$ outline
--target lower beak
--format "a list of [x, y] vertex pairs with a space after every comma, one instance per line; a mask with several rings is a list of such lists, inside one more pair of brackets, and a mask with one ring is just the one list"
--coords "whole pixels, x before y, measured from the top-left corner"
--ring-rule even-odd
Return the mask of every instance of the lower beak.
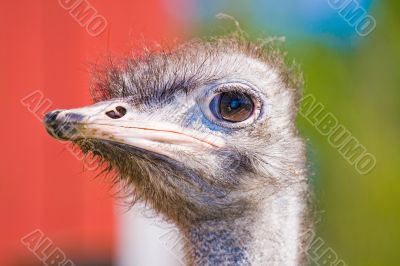
[[58, 139], [65, 140], [76, 141], [84, 139], [93, 139], [108, 140], [154, 152], [174, 158], [177, 151], [183, 151], [198, 152], [205, 149], [216, 149], [221, 147], [225, 144], [221, 138], [190, 130], [165, 121], [155, 121], [144, 114], [133, 111], [130, 106], [122, 102], [108, 101], [81, 108], [68, 110], [56, 110], [45, 115], [44, 122], [46, 128], [50, 135]]

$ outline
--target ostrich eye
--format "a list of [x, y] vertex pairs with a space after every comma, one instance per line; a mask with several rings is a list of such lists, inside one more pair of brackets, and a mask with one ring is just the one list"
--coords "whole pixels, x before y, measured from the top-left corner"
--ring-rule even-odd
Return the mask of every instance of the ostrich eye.
[[260, 118], [263, 113], [264, 103], [266, 99], [255, 86], [245, 81], [241, 82], [226, 82], [209, 87], [205, 86], [205, 94], [200, 94], [197, 100], [201, 109], [207, 120], [220, 127], [235, 129], [244, 128], [256, 122]]
[[222, 92], [214, 97], [210, 103], [210, 108], [212, 112], [216, 117], [224, 120], [230, 122], [235, 123], [244, 121], [252, 115], [254, 111], [254, 104], [251, 98], [247, 95], [243, 93], [237, 92]]

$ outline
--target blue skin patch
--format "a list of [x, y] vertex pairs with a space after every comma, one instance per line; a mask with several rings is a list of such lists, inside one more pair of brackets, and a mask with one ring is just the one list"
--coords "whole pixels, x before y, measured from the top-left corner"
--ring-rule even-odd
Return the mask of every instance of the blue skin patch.
[[238, 240], [231, 231], [224, 229], [217, 230], [209, 233], [208, 227], [203, 230], [195, 228], [189, 232], [189, 237], [192, 243], [195, 245], [193, 250], [194, 265], [250, 265], [250, 263], [245, 244]]
[[204, 127], [211, 131], [218, 132], [229, 132], [229, 129], [220, 126], [214, 123], [207, 118], [203, 113], [200, 108], [196, 105], [188, 109], [186, 116], [183, 120], [183, 127], [196, 128], [198, 128], [198, 124], [201, 124], [203, 128]]

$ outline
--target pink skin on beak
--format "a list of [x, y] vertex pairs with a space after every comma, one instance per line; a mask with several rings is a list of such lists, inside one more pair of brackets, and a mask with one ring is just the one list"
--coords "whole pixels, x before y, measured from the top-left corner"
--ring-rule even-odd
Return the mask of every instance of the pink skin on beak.
[[131, 107], [122, 101], [105, 101], [89, 106], [75, 109], [54, 111], [47, 114], [44, 121], [47, 129], [53, 137], [72, 141], [80, 139], [97, 139], [114, 141], [123, 144], [132, 146], [167, 156], [173, 159], [177, 160], [177, 152], [181, 151], [190, 152], [199, 152], [205, 149], [217, 149], [224, 146], [224, 142], [222, 138], [206, 134], [182, 127], [163, 121], [149, 121], [149, 118], [142, 114], [133, 111]]

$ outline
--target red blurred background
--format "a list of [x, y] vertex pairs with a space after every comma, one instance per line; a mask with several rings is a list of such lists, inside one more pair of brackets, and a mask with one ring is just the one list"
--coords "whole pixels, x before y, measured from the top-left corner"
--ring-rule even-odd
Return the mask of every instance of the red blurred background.
[[90, 104], [88, 63], [93, 62], [101, 55], [109, 52], [116, 53], [129, 51], [129, 45], [136, 40], [162, 40], [170, 36], [176, 37], [182, 25], [164, 13], [161, 1], [119, 1], [115, 4], [105, 0], [90, 0], [90, 4], [107, 20], [107, 27], [100, 35], [93, 37], [60, 5], [62, 1], [52, 0], [28, 1], [30, 0], [8, 1], [0, 2], [0, 30], [2, 37], [0, 44], [0, 95], [2, 122], [0, 135], [1, 147], [0, 193], [2, 198], [0, 205], [1, 216], [0, 265], [35, 265], [39, 262], [19, 240], [34, 230], [39, 229], [69, 256], [89, 261], [95, 259], [103, 262], [112, 261], [115, 238], [115, 213], [113, 209], [113, 201], [108, 184], [100, 179], [93, 180], [95, 173], [91, 171], [84, 171], [83, 163], [72, 155], [63, 144], [49, 137], [37, 115], [41, 117], [41, 109], [33, 113], [20, 102], [26, 96], [36, 90], [42, 91], [44, 97], [52, 102], [50, 109], [69, 108]]
[[[124, 216], [116, 206], [109, 183], [102, 178], [94, 179], [96, 172], [85, 169], [82, 161], [71, 153], [65, 145], [48, 136], [40, 120], [44, 109], [73, 108], [91, 103], [88, 90], [90, 65], [106, 54], [124, 54], [142, 42], [184, 39], [186, 33], [200, 35], [226, 28], [214, 19], [217, 13], [224, 12], [237, 18], [243, 30], [252, 36], [285, 36], [289, 55], [302, 65], [306, 81], [305, 93], [315, 95], [378, 159], [377, 168], [367, 176], [359, 175], [312, 125], [300, 116], [299, 127], [308, 140], [312, 183], [315, 187], [317, 218], [317, 235], [349, 265], [399, 265], [400, 214], [398, 210], [400, 180], [399, 173], [399, 86], [398, 63], [400, 59], [400, 15], [400, 2], [395, 0], [350, 0], [377, 20], [377, 28], [368, 36], [358, 36], [353, 25], [329, 4], [335, 1], [308, 0], [252, 1], [210, 0], [149, 0], [143, 1], [121, 0], [115, 1], [91, 0], [0, 0], [0, 141], [2, 150], [0, 157], [0, 266], [45, 265], [21, 243], [21, 239], [38, 228], [78, 266], [99, 265], [160, 265], [160, 263], [130, 263], [133, 257], [155, 258], [167, 265], [162, 252], [168, 253], [159, 239], [160, 231], [144, 230], [136, 211]], [[75, 2], [90, 4], [107, 22], [105, 30], [93, 37], [64, 6]], [[37, 90], [42, 95], [45, 105], [33, 112], [20, 101]], [[152, 235], [161, 247], [157, 251], [153, 241], [143, 241], [145, 236]], [[131, 246], [139, 239], [140, 248]]]

